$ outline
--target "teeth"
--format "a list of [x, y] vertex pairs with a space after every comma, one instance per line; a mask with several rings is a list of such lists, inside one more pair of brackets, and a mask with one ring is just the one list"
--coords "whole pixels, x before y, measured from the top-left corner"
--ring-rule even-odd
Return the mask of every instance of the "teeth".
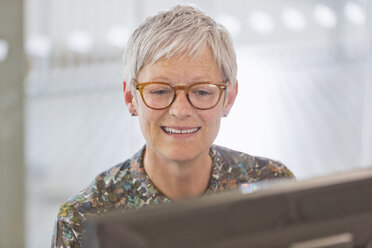
[[164, 130], [168, 133], [175, 134], [184, 134], [195, 133], [198, 129], [199, 128], [194, 128], [185, 130], [181, 130], [173, 129], [168, 127], [164, 127], [163, 130]]

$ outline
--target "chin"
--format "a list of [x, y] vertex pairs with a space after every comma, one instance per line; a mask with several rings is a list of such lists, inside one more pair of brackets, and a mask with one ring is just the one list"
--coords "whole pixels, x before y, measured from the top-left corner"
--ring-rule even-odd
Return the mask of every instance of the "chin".
[[175, 146], [171, 146], [167, 147], [164, 147], [160, 152], [164, 158], [174, 161], [182, 161], [187, 162], [185, 161], [190, 161], [200, 156], [204, 151], [204, 149], [200, 148], [199, 149], [194, 146], [180, 146], [176, 147]]

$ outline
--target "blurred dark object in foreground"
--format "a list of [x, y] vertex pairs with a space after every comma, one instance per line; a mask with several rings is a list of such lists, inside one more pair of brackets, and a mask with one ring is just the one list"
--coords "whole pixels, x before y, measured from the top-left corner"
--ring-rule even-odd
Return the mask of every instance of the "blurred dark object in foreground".
[[317, 248], [324, 247], [330, 248], [365, 247], [371, 247], [372, 242], [372, 169], [365, 169], [331, 176], [296, 182], [287, 182], [280, 184], [244, 195], [239, 192], [232, 192], [196, 200], [179, 202], [159, 207], [137, 210], [88, 220], [88, 227], [85, 239], [85, 247], [101, 248], [134, 247], [250, 247], [258, 248], [265, 247]]

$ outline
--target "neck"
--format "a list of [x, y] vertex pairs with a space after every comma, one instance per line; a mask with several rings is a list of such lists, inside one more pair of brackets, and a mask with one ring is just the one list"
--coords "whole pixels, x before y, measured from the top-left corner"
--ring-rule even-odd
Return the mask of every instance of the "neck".
[[144, 167], [147, 174], [153, 183], [164, 195], [173, 200], [197, 196], [203, 194], [207, 188], [209, 184], [212, 166], [212, 160], [209, 154], [209, 149], [192, 160], [180, 161], [170, 160], [161, 156], [161, 155], [146, 147], [144, 158]]

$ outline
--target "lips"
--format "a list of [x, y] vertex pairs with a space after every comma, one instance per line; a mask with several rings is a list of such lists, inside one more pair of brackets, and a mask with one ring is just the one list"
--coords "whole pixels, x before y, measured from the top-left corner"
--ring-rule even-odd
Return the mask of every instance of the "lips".
[[168, 134], [192, 134], [197, 132], [202, 127], [188, 128], [176, 128], [161, 126], [162, 130]]

